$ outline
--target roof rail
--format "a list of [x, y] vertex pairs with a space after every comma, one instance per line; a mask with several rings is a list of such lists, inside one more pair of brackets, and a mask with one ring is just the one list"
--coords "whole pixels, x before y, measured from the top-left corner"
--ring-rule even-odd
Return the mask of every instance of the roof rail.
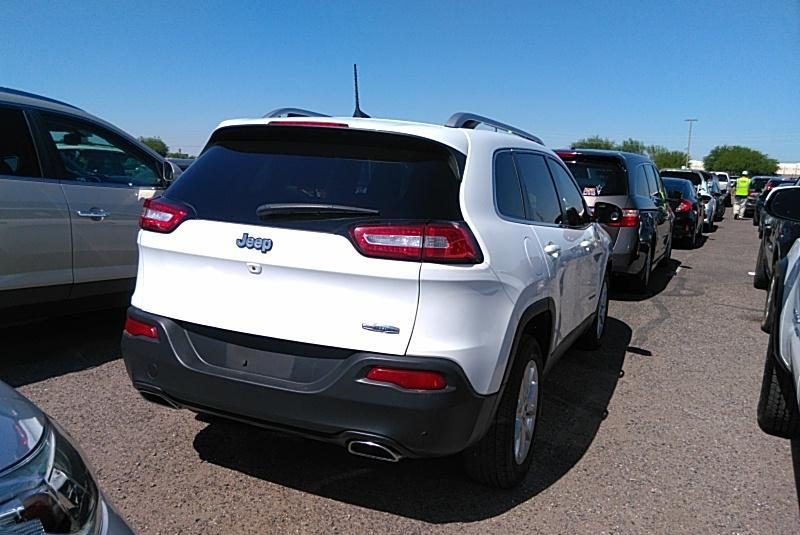
[[324, 114], [302, 109], [298, 108], [280, 108], [273, 110], [263, 116], [265, 118], [290, 117], [331, 117], [328, 115]]
[[30, 98], [40, 100], [47, 102], [64, 106], [75, 109], [81, 111], [85, 111], [80, 108], [74, 105], [48, 97], [28, 92], [5, 87], [0, 87], [0, 93], [7, 93], [12, 95]]
[[486, 117], [466, 112], [457, 112], [452, 115], [444, 125], [448, 127], [474, 129], [481, 124], [516, 135], [544, 146], [543, 141], [539, 137], [512, 126], [500, 122]]

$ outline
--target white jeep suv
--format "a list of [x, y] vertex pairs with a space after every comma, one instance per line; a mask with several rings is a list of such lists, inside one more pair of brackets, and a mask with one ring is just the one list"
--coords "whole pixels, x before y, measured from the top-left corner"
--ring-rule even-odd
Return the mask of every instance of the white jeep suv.
[[590, 346], [600, 343], [608, 310], [609, 235], [594, 221], [622, 217], [599, 202], [592, 217], [574, 180], [560, 159], [534, 136], [495, 121], [470, 114], [455, 114], [446, 126], [364, 118], [330, 118], [292, 109], [287, 119], [277, 111], [261, 119], [225, 121], [215, 130], [201, 155], [161, 197], [147, 201], [141, 219], [138, 278], [122, 342], [123, 355], [134, 386], [150, 400], [341, 444], [354, 454], [386, 460], [464, 453], [469, 474], [487, 484], [508, 488], [520, 482], [528, 470], [541, 399], [541, 377], [581, 335]]

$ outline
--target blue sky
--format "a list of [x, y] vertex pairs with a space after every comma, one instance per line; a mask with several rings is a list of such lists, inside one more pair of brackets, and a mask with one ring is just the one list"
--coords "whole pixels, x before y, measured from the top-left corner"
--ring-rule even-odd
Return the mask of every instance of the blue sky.
[[259, 116], [275, 107], [296, 106], [342, 115], [352, 113], [352, 63], [359, 63], [362, 106], [370, 115], [442, 123], [456, 110], [492, 116], [540, 135], [550, 147], [564, 146], [578, 138], [596, 134], [619, 140], [630, 137], [676, 149], [686, 149], [687, 117], [698, 118], [693, 135], [692, 157], [701, 157], [717, 144], [749, 145], [783, 161], [800, 161], [800, 2], [796, 0], [660, 0], [540, 2], [235, 2], [49, 2], [3, 1], [0, 40], [0, 85], [36, 92], [74, 103], [138, 136], [159, 135], [173, 148], [197, 154], [215, 125], [226, 118]]

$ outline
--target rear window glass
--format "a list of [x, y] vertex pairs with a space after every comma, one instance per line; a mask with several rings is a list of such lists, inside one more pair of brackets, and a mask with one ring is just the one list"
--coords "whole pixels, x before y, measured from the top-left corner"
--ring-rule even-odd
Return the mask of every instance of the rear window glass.
[[701, 178], [700, 174], [694, 172], [686, 171], [673, 171], [663, 170], [659, 172], [662, 178], [662, 179], [668, 177], [680, 178], [688, 180], [695, 185], [701, 185]]
[[183, 202], [194, 208], [199, 218], [250, 224], [275, 224], [275, 220], [261, 221], [255, 213], [262, 204], [318, 204], [339, 205], [377, 210], [381, 218], [462, 220], [459, 204], [460, 170], [464, 156], [434, 142], [409, 136], [329, 128], [260, 126], [240, 127], [218, 131], [202, 154], [166, 192], [166, 197]]
[[574, 159], [566, 158], [565, 162], [578, 184], [584, 196], [601, 196], [628, 195], [628, 184], [627, 175], [624, 168], [619, 160], [612, 158], [600, 158], [578, 157]]
[[[681, 193], [684, 197], [684, 198], [692, 196], [692, 189], [691, 184], [683, 180], [677, 179], [663, 178], [664, 186], [668, 193], [674, 192], [676, 191]], [[672, 197], [669, 194], [668, 197]]]
[[755, 178], [750, 181], [749, 190], [759, 192], [763, 190], [765, 186], [769, 179], [767, 178]]

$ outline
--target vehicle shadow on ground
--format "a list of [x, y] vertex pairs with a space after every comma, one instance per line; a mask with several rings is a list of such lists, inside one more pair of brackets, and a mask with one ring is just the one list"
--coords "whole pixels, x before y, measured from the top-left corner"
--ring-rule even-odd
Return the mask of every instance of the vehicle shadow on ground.
[[[633, 287], [634, 282], [622, 276], [614, 277], [611, 285], [609, 297], [613, 300], [630, 302], [633, 301], [643, 301], [651, 298], [663, 292], [677, 273], [678, 268], [682, 267], [682, 262], [672, 257], [666, 264], [659, 265], [651, 274], [650, 283], [646, 292], [640, 292]], [[684, 269], [690, 269], [685, 266]]]
[[342, 502], [432, 523], [473, 522], [497, 516], [528, 500], [554, 484], [577, 464], [589, 448], [603, 419], [621, 373], [626, 349], [631, 339], [631, 329], [623, 322], [609, 317], [603, 349], [592, 352], [572, 350], [556, 365], [543, 384], [544, 396], [532, 467], [526, 480], [516, 489], [504, 491], [485, 487], [468, 480], [462, 469], [460, 456], [429, 460], [408, 460], [392, 464], [355, 457], [336, 446], [286, 436], [241, 424], [214, 418], [198, 417], [209, 424], [195, 438], [194, 447], [204, 461], [284, 486]]
[[0, 328], [0, 340], [3, 346], [0, 361], [0, 379], [14, 387], [18, 387], [65, 374], [98, 366], [120, 357], [120, 342], [125, 320], [125, 308], [120, 308], [58, 318], [54, 318], [14, 327]]

